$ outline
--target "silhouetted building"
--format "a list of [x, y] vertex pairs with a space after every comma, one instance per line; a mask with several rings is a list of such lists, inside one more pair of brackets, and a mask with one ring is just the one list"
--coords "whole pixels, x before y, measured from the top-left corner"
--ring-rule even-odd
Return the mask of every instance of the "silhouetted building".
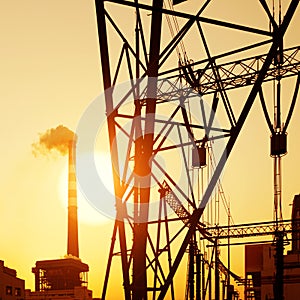
[[292, 249], [290, 253], [300, 253], [300, 195], [295, 195], [293, 202], [292, 213], [292, 231], [293, 229], [292, 236]]
[[89, 270], [88, 264], [82, 263], [80, 259], [75, 257], [67, 257], [63, 259], [51, 260], [37, 261], [35, 267], [31, 269], [35, 276], [35, 291], [26, 290], [25, 299], [28, 300], [92, 300], [92, 291], [87, 289], [88, 281], [87, 273]]
[[[245, 291], [245, 300], [274, 300], [274, 286], [276, 272], [275, 261], [275, 246], [271, 244], [257, 244], [253, 245], [245, 245], [245, 276], [246, 280]], [[296, 195], [293, 200], [292, 217], [292, 226], [293, 230], [292, 235], [292, 249], [287, 254], [283, 256], [283, 288], [284, 300], [294, 300], [299, 298], [300, 292], [300, 225], [300, 195]]]
[[24, 295], [25, 289], [25, 281], [17, 277], [17, 275], [16, 270], [9, 268], [4, 266], [4, 262], [0, 259], [0, 300], [24, 300], [25, 294]]
[[270, 244], [257, 244], [253, 245], [245, 245], [245, 277], [246, 281], [245, 290], [245, 299], [257, 300], [264, 299], [273, 299], [273, 285], [275, 277], [275, 261], [274, 263], [275, 248]]
[[75, 287], [74, 289], [60, 290], [50, 290], [46, 292], [32, 292], [29, 290], [25, 290], [25, 299], [36, 300], [92, 300], [92, 291], [89, 290], [85, 287]]
[[88, 265], [82, 262], [76, 258], [67, 258], [63, 259], [38, 261], [37, 260], [36, 267], [33, 268], [32, 271], [35, 275], [35, 291], [59, 290], [74, 289], [75, 287], [86, 286], [88, 282], [87, 281], [87, 273], [89, 269]]

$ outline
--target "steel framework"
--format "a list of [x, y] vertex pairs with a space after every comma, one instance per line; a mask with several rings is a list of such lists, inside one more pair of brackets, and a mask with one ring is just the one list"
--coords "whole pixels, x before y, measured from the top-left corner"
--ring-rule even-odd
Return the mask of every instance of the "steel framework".
[[226, 239], [231, 238], [240, 238], [261, 236], [268, 235], [274, 236], [277, 230], [278, 231], [288, 234], [293, 232], [292, 220], [283, 220], [279, 226], [276, 222], [277, 221], [262, 222], [243, 224], [239, 224], [227, 226], [221, 226], [209, 227], [205, 228], [207, 232], [211, 238]]
[[[164, 6], [163, 0], [155, 0], [149, 5], [137, 0], [130, 1], [122, 0], [109, 1], [95, 0], [102, 71], [116, 202], [116, 216], [103, 290], [102, 299], [106, 298], [112, 259], [116, 253], [120, 254], [123, 280], [124, 298], [130, 300], [176, 298], [178, 294], [174, 281], [176, 273], [189, 246], [196, 241], [196, 234], [199, 230], [205, 237], [210, 238], [200, 219], [218, 181], [219, 177], [241, 131], [257, 95], [262, 93], [262, 82], [299, 74], [299, 46], [283, 50], [284, 35], [298, 6], [299, 0], [291, 0], [280, 23], [272, 14], [265, 0], [260, 0], [257, 4], [271, 28], [260, 29], [257, 25], [249, 26], [223, 21], [213, 17], [206, 17], [205, 13], [214, 0], [197, 2], [198, 8], [194, 8], [195, 14], [184, 10], [184, 2], [175, 8]], [[195, 162], [191, 159], [191, 148], [205, 150], [212, 142], [217, 144], [220, 139], [224, 145], [202, 193], [195, 193], [191, 166], [205, 168], [205, 161]], [[253, 42], [220, 54], [211, 50], [208, 41], [207, 26], [252, 36]], [[234, 111], [228, 91], [246, 86], [250, 88], [244, 90], [238, 113]], [[202, 46], [192, 63], [189, 59], [189, 49], [182, 43], [192, 35], [193, 47]], [[225, 112], [227, 123], [221, 126], [215, 122], [219, 111]], [[176, 31], [169, 34], [163, 28], [174, 21]], [[194, 104], [199, 110], [195, 117], [190, 111]], [[246, 54], [254, 50], [265, 54], [254, 56]], [[158, 159], [158, 154], [165, 158], [166, 166]], [[296, 99], [299, 83], [299, 75], [294, 96]], [[175, 200], [170, 206], [170, 190]], [[173, 218], [170, 208], [174, 210], [178, 217]], [[128, 85], [119, 85], [126, 78]], [[135, 14], [134, 23], [128, 16]], [[199, 292], [196, 299], [202, 299]], [[178, 172], [177, 165], [183, 166]], [[293, 104], [288, 115], [292, 114]], [[242, 58], [231, 59], [237, 55]]]

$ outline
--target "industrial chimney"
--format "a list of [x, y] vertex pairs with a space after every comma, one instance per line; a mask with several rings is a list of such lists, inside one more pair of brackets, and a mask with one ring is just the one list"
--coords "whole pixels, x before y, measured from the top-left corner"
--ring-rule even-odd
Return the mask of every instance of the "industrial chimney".
[[67, 254], [75, 257], [79, 257], [78, 234], [78, 230], [77, 207], [77, 198], [76, 175], [76, 136], [74, 139], [69, 141], [68, 148], [69, 159], [68, 160], [68, 229]]
[[92, 300], [92, 292], [87, 289], [88, 280], [87, 273], [90, 267], [79, 259], [78, 232], [77, 204], [76, 165], [76, 147], [77, 137], [74, 133], [60, 124], [57, 128], [48, 130], [46, 133], [40, 136], [40, 142], [34, 147], [42, 153], [53, 149], [57, 150], [63, 155], [68, 154], [68, 225], [67, 248], [67, 255], [61, 259], [47, 260], [37, 261], [35, 267], [31, 268], [35, 276], [35, 291], [26, 296], [27, 300], [35, 300], [40, 299], [49, 300], [54, 299], [61, 300], [65, 300], [67, 295], [72, 300]]

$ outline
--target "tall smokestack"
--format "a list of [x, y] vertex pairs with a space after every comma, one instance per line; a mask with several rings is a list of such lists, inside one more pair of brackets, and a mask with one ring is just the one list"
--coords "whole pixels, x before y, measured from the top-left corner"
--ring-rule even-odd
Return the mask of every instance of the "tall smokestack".
[[67, 250], [67, 254], [75, 257], [79, 257], [78, 236], [77, 202], [76, 172], [75, 163], [76, 165], [76, 144], [77, 138], [76, 134], [66, 127], [62, 125], [60, 125], [55, 128], [49, 129], [45, 133], [41, 134], [40, 133], [39, 142], [33, 144], [33, 151], [34, 155], [40, 154], [44, 154], [46, 155], [53, 150], [57, 151], [63, 155], [68, 154], [68, 227]]
[[73, 140], [69, 141], [68, 150], [69, 148], [68, 173], [68, 233], [67, 250], [67, 254], [72, 256], [79, 257], [78, 234], [78, 229], [77, 206], [77, 198], [76, 175], [76, 138]]

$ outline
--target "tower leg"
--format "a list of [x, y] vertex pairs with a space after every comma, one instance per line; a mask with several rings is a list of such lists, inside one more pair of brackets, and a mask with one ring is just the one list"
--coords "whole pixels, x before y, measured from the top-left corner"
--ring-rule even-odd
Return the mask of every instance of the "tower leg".
[[284, 295], [283, 286], [284, 288], [283, 279], [283, 252], [284, 248], [283, 243], [284, 234], [281, 232], [277, 232], [276, 235], [276, 250], [275, 259], [276, 271], [275, 282], [273, 287], [274, 293], [274, 299], [276, 300], [280, 300], [284, 299]]

